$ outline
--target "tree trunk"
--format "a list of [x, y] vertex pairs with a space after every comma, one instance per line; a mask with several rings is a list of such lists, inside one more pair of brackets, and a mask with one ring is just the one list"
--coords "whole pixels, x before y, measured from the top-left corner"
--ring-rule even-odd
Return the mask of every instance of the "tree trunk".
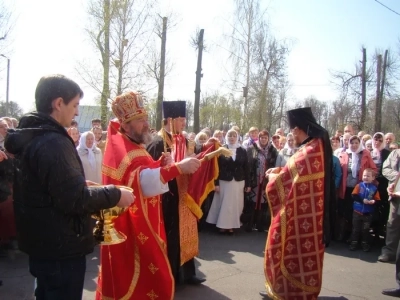
[[380, 96], [381, 95], [380, 90], [381, 83], [382, 65], [382, 55], [378, 55], [377, 60], [377, 77], [376, 96], [376, 102], [375, 117], [375, 121], [374, 132], [378, 132], [381, 131], [381, 112], [382, 108]]
[[388, 56], [388, 50], [385, 51], [385, 52], [383, 64], [382, 71], [382, 75], [380, 91], [380, 99], [381, 107], [383, 106], [383, 102], [384, 88], [386, 81], [387, 62]]
[[108, 109], [107, 105], [110, 94], [109, 74], [110, 70], [110, 25], [111, 21], [110, 10], [110, 0], [104, 0], [104, 46], [104, 50], [102, 54], [103, 76], [103, 86], [101, 96], [101, 123], [103, 128], [106, 128], [108, 120]]
[[203, 43], [204, 29], [201, 29], [199, 33], [198, 40], [198, 58], [197, 62], [196, 79], [195, 97], [194, 106], [194, 123], [193, 128], [194, 132], [198, 133], [200, 131], [199, 114], [200, 108], [199, 110], [200, 102], [200, 92], [201, 92], [200, 88], [202, 73], [202, 61]]
[[364, 130], [365, 128], [364, 129], [366, 118], [366, 50], [364, 47], [362, 50], [363, 53], [362, 64], [361, 85], [362, 83], [361, 100], [361, 115], [360, 126], [360, 130]]
[[160, 70], [160, 75], [158, 85], [157, 111], [156, 120], [156, 126], [162, 127], [162, 104], [164, 97], [163, 93], [164, 91], [165, 68], [166, 45], [166, 41], [167, 23], [168, 19], [167, 17], [163, 17], [163, 25], [162, 34], [161, 49]]

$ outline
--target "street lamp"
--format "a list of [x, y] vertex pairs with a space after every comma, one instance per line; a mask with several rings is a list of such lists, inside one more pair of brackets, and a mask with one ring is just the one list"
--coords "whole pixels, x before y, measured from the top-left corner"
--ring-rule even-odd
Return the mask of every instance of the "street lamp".
[[0, 54], [0, 56], [1, 56], [7, 59], [7, 75], [6, 92], [6, 102], [5, 111], [5, 115], [8, 116], [9, 100], [9, 86], [10, 68], [10, 59], [6, 56], [4, 54]]

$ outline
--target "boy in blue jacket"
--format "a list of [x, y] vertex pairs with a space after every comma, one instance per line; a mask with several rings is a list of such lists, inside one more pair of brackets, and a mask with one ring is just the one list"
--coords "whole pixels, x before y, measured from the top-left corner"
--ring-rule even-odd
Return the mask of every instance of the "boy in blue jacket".
[[356, 250], [361, 236], [362, 243], [361, 244], [364, 252], [368, 252], [370, 250], [369, 237], [369, 230], [373, 212], [374, 212], [375, 202], [380, 200], [380, 196], [376, 186], [373, 182], [375, 179], [375, 173], [372, 169], [368, 168], [364, 170], [363, 175], [362, 182], [356, 185], [352, 193], [353, 203], [353, 220], [352, 222], [353, 226], [351, 238], [351, 243], [349, 249], [353, 251]]

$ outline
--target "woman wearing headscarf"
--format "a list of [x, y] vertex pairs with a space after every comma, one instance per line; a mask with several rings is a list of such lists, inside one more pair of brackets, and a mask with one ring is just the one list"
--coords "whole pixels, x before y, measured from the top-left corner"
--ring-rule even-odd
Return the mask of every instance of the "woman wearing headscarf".
[[278, 158], [277, 156], [275, 167], [284, 167], [291, 156], [295, 153], [297, 149], [295, 147], [294, 142], [294, 138], [292, 133], [289, 133], [286, 138], [286, 143], [283, 148], [279, 151]]
[[80, 138], [79, 145], [77, 148], [78, 153], [81, 159], [85, 175], [85, 179], [101, 184], [102, 182], [101, 163], [102, 165], [102, 154], [100, 149], [96, 147], [94, 134], [90, 130], [82, 134]]
[[338, 217], [339, 219], [337, 223], [339, 227], [338, 230], [337, 240], [347, 240], [351, 233], [352, 227], [353, 203], [352, 195], [351, 194], [354, 188], [362, 179], [362, 174], [366, 168], [372, 168], [376, 173], [377, 168], [371, 157], [370, 152], [362, 147], [360, 139], [356, 136], [352, 136], [349, 140], [349, 146], [344, 152], [340, 152], [338, 156], [342, 170], [342, 180], [339, 189], [339, 198], [337, 207], [338, 211]]
[[253, 147], [246, 148], [249, 162], [250, 180], [250, 184], [251, 190], [247, 197], [248, 201], [245, 202], [245, 208], [241, 219], [246, 231], [251, 232], [254, 225], [259, 232], [264, 232], [266, 226], [270, 226], [267, 223], [267, 204], [265, 190], [267, 179], [265, 176], [265, 172], [270, 168], [275, 166], [276, 159], [278, 154], [276, 149], [269, 140], [269, 133], [265, 130], [261, 130], [258, 135], [257, 141], [253, 143]]
[[232, 129], [228, 131], [225, 139], [227, 143], [223, 146], [229, 149], [232, 153], [232, 157], [219, 156], [218, 160], [219, 170], [219, 175], [215, 183], [215, 191], [212, 203], [206, 222], [211, 224], [215, 224], [222, 234], [226, 232], [233, 235], [233, 230], [240, 227], [240, 216], [243, 210], [244, 202], [244, 192], [250, 192], [249, 181], [249, 175], [248, 160], [246, 150], [240, 146], [238, 139], [238, 133]]
[[205, 134], [207, 133], [202, 131], [200, 132], [196, 135], [194, 140], [197, 146], [201, 146], [207, 142], [208, 138], [207, 134]]
[[376, 179], [378, 183], [378, 190], [381, 200], [377, 204], [377, 209], [375, 209], [374, 214], [372, 227], [374, 227], [375, 235], [376, 238], [379, 239], [379, 235], [385, 235], [385, 226], [387, 222], [389, 214], [389, 203], [388, 198], [389, 198], [387, 190], [388, 186], [388, 179], [382, 175], [382, 167], [383, 163], [387, 158], [391, 152], [386, 148], [386, 144], [383, 132], [377, 132], [373, 135], [372, 142], [372, 150], [371, 155], [374, 162], [378, 170], [376, 174]]

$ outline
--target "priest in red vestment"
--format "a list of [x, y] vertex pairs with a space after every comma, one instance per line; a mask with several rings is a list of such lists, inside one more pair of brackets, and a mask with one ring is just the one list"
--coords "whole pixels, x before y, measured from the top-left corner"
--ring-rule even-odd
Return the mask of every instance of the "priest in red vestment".
[[168, 191], [168, 181], [181, 174], [189, 174], [194, 172], [200, 167], [200, 161], [195, 158], [189, 158], [173, 165], [169, 154], [163, 154], [159, 160], [154, 161], [145, 149], [143, 145], [151, 140], [147, 113], [144, 108], [142, 98], [139, 93], [129, 92], [119, 96], [112, 102], [112, 109], [117, 119], [110, 121], [108, 132], [103, 164], [103, 184], [111, 184], [128, 186], [134, 189], [135, 202], [129, 209], [115, 220], [115, 229], [127, 235], [127, 241], [116, 245], [101, 246], [101, 261], [96, 299], [170, 299], [174, 298], [174, 281], [169, 264], [166, 249], [166, 239], [161, 208], [160, 194]]
[[262, 295], [270, 299], [285, 299], [316, 300], [321, 290], [324, 250], [330, 239], [330, 199], [333, 199], [335, 189], [332, 174], [332, 152], [327, 131], [317, 123], [310, 107], [288, 110], [287, 115], [290, 128], [299, 149], [289, 160], [284, 168], [269, 169], [266, 174], [269, 180], [266, 190], [271, 213], [271, 224], [266, 244], [264, 262], [264, 269], [266, 280], [266, 292], [261, 292]]

